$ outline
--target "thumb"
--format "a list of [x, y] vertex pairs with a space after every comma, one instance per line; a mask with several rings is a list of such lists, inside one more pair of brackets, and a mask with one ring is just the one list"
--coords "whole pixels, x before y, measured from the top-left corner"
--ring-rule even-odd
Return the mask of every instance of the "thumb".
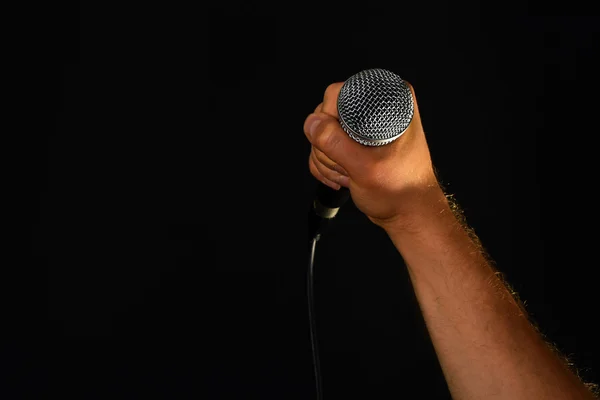
[[304, 124], [304, 131], [311, 144], [351, 174], [356, 170], [356, 166], [361, 165], [361, 157], [364, 150], [362, 145], [350, 138], [346, 132], [341, 127], [337, 119], [327, 114], [320, 112], [316, 112], [307, 117]]

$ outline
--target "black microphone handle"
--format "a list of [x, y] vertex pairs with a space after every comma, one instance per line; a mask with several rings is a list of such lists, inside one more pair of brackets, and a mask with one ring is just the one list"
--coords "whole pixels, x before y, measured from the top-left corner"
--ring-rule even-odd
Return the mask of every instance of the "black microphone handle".
[[337, 214], [338, 210], [345, 204], [350, 197], [350, 192], [348, 188], [342, 187], [338, 190], [336, 190], [318, 181], [314, 203], [310, 205], [308, 225], [309, 231], [309, 241], [316, 239], [318, 240], [320, 236]]

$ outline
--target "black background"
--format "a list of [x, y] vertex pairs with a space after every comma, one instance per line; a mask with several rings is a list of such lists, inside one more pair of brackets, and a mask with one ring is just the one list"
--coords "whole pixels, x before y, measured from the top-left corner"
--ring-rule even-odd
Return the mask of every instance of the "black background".
[[[523, 14], [527, 7], [509, 10], [510, 17], [472, 7], [448, 5], [404, 5], [403, 12], [367, 6], [355, 13], [325, 10], [314, 4], [299, 8], [223, 7], [198, 9], [146, 5], [138, 9], [86, 9], [64, 6], [54, 28], [52, 71], [46, 74], [51, 89], [44, 98], [55, 114], [46, 138], [31, 145], [36, 151], [30, 263], [48, 273], [42, 302], [23, 301], [23, 308], [38, 310], [19, 321], [36, 329], [38, 336], [11, 348], [5, 389], [15, 398], [40, 398], [42, 392], [77, 399], [128, 398], [315, 399], [306, 294], [306, 215], [316, 184], [308, 170], [309, 145], [302, 131], [303, 121], [321, 100], [326, 87], [366, 68], [387, 68], [413, 84], [434, 163], [449, 192], [453, 193], [486, 248], [549, 339], [580, 368], [586, 381], [600, 382], [600, 349], [597, 339], [597, 247], [596, 146], [600, 19], [596, 17], [536, 17]], [[403, 261], [387, 237], [349, 203], [342, 209], [334, 227], [318, 244], [316, 262], [317, 317], [325, 398], [450, 398], [416, 303]]]

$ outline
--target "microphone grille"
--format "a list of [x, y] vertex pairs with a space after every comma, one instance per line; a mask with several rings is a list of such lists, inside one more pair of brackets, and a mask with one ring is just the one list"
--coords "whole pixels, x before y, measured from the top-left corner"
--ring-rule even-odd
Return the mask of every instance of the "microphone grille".
[[344, 83], [340, 91], [337, 104], [341, 127], [354, 140], [364, 145], [373, 146], [379, 146], [388, 144], [400, 137], [406, 130], [411, 123], [414, 113], [414, 108], [412, 92], [406, 82], [394, 73], [384, 69], [366, 69], [352, 76]]

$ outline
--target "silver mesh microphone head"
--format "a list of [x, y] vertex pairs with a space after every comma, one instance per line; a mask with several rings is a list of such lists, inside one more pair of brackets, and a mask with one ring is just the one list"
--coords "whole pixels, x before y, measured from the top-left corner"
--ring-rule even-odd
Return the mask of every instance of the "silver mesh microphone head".
[[400, 137], [406, 130], [411, 123], [414, 113], [414, 108], [412, 92], [406, 82], [397, 75], [385, 69], [368, 69], [351, 76], [343, 85], [340, 91], [337, 104], [341, 127], [354, 140], [364, 145], [373, 146], [379, 146], [388, 144]]

